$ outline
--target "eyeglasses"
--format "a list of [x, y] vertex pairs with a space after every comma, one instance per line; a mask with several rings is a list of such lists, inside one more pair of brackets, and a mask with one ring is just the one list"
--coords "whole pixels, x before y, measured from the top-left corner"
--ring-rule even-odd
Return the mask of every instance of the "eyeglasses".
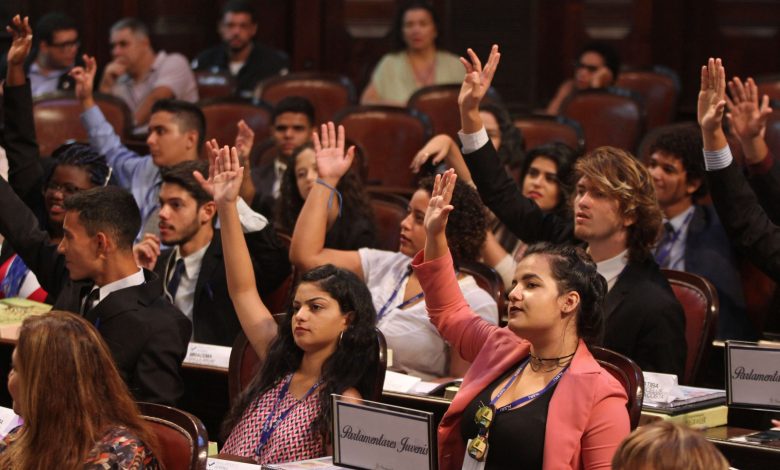
[[579, 69], [583, 68], [590, 72], [590, 73], [594, 73], [598, 71], [601, 67], [601, 66], [592, 65], [581, 63], [583, 62], [575, 61], [574, 63], [574, 67], [575, 69]]
[[61, 49], [76, 48], [80, 47], [80, 40], [71, 40], [73, 41], [68, 41], [60, 43], [53, 43], [49, 45], [49, 47]]
[[306, 130], [306, 126], [302, 125], [290, 125], [292, 126], [284, 125], [277, 125], [275, 126], [274, 127], [275, 131], [280, 132], [285, 132], [289, 129], [291, 129], [296, 132], [302, 132]]
[[59, 184], [51, 181], [46, 184], [46, 191], [58, 192], [57, 191], [64, 193], [64, 195], [69, 196], [85, 190], [84, 188], [80, 188], [76, 186], [69, 183]]

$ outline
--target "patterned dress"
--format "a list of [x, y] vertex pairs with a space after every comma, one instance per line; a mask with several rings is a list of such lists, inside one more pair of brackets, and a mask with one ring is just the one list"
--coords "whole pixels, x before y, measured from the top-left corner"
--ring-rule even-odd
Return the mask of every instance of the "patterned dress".
[[[149, 448], [129, 430], [124, 427], [118, 426], [111, 429], [100, 439], [89, 453], [82, 468], [86, 470], [160, 470], [160, 464]], [[0, 443], [0, 453], [4, 452], [14, 442], [23, 426], [19, 426], [11, 431]]]
[[289, 393], [286, 393], [276, 408], [272, 421], [277, 419], [288, 408], [293, 407], [287, 417], [279, 423], [262, 449], [259, 456], [254, 454], [260, 441], [262, 427], [274, 407], [286, 380], [280, 380], [274, 387], [251, 402], [238, 424], [234, 427], [221, 452], [229, 454], [252, 458], [259, 463], [280, 463], [321, 457], [327, 455], [323, 440], [316, 431], [312, 431], [312, 424], [318, 415], [321, 407], [318, 393], [312, 393], [300, 402]]

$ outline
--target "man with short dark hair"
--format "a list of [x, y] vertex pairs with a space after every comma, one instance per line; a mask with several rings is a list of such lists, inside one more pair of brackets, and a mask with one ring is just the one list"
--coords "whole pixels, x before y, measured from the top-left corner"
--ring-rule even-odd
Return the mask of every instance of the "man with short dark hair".
[[[162, 184], [159, 195], [161, 208], [159, 214], [160, 240], [147, 239], [134, 248], [141, 264], [153, 269], [164, 281], [166, 295], [193, 323], [193, 341], [231, 347], [241, 327], [228, 293], [220, 230], [214, 228], [216, 209], [212, 196], [202, 188], [193, 175], [195, 171], [203, 175], [208, 175], [208, 163], [202, 160], [184, 162], [162, 170]], [[286, 248], [279, 243], [272, 226], [268, 225], [262, 230], [246, 234], [245, 238], [250, 254], [259, 293], [263, 296], [272, 292], [289, 275], [290, 267]], [[157, 258], [156, 251], [159, 242], [174, 248], [163, 251]]]
[[696, 126], [668, 131], [658, 136], [650, 145], [648, 169], [652, 177], [659, 204], [664, 214], [664, 228], [662, 237], [654, 252], [656, 261], [660, 267], [698, 274], [711, 281], [717, 290], [720, 307], [718, 318], [718, 339], [756, 340], [757, 335], [746, 313], [741, 281], [734, 254], [719, 218], [711, 205], [697, 204], [697, 200], [707, 194], [704, 165], [701, 158], [702, 140], [700, 130]]
[[[145, 233], [158, 234], [159, 189], [161, 184], [160, 167], [171, 166], [185, 161], [198, 159], [202, 149], [205, 131], [205, 118], [198, 105], [178, 100], [162, 100], [154, 103], [149, 123], [149, 134], [146, 141], [150, 150], [150, 155], [142, 156], [123, 145], [120, 139], [95, 102], [93, 96], [93, 84], [97, 66], [94, 58], [85, 56], [85, 67], [77, 67], [70, 73], [76, 81], [76, 96], [80, 99], [83, 109], [82, 122], [89, 135], [91, 146], [99, 153], [105, 155], [108, 163], [113, 169], [119, 185], [131, 191], [141, 211], [142, 219], [142, 230], [139, 234], [138, 240]], [[245, 230], [250, 231], [262, 230], [268, 221], [254, 212], [241, 200], [239, 206]], [[247, 155], [254, 139], [254, 134], [244, 122], [239, 121], [236, 145], [243, 157]], [[251, 186], [251, 178], [245, 177], [246, 186]]]
[[613, 147], [600, 147], [579, 159], [575, 167], [576, 189], [573, 201], [573, 220], [551, 213], [544, 214], [536, 203], [522, 195], [516, 184], [506, 173], [486, 132], [479, 113], [479, 104], [489, 87], [499, 61], [498, 47], [494, 46], [484, 69], [474, 53], [469, 49], [470, 61], [459, 98], [462, 129], [459, 134], [466, 163], [485, 205], [520, 239], [529, 244], [542, 241], [557, 243], [586, 243], [589, 253], [597, 265], [598, 272], [607, 280], [608, 290], [604, 305], [605, 325], [604, 346], [632, 358], [644, 371], [671, 373], [683, 379], [685, 370], [686, 346], [684, 313], [669, 284], [654, 261], [652, 253], [662, 222], [662, 216], [649, 173], [630, 153]]
[[258, 82], [268, 77], [279, 74], [285, 74], [289, 65], [289, 59], [286, 53], [255, 42], [254, 38], [257, 31], [255, 8], [248, 0], [229, 0], [223, 8], [220, 21], [218, 25], [218, 30], [223, 44], [202, 51], [191, 64], [193, 69], [214, 72], [228, 72], [236, 78], [236, 94], [243, 97], [251, 97]]
[[125, 18], [115, 23], [111, 28], [111, 49], [113, 61], [106, 65], [99, 89], [102, 93], [112, 94], [122, 99], [132, 111], [136, 130], [143, 131], [150, 117], [153, 104], [160, 99], [174, 99], [192, 102], [198, 101], [198, 92], [196, 82], [185, 57], [177, 53], [168, 54], [164, 51], [155, 52], [152, 47], [147, 27], [140, 20], [133, 18]]
[[180, 369], [191, 333], [191, 326], [185, 317], [161, 295], [160, 279], [154, 273], [138, 268], [133, 257], [132, 243], [140, 225], [140, 214], [133, 198], [128, 192], [116, 187], [100, 187], [76, 193], [65, 200], [64, 236], [59, 245], [52, 245], [46, 232], [40, 229], [34, 215], [18, 197], [4, 179], [0, 182], [0, 231], [35, 275], [44, 289], [55, 299], [54, 308], [80, 313], [97, 328], [106, 342], [122, 376], [136, 400], [175, 405], [184, 392]]
[[273, 155], [273, 159], [251, 170], [251, 177], [256, 193], [251, 207], [269, 218], [273, 217], [274, 207], [279, 196], [282, 176], [290, 163], [290, 159], [295, 150], [309, 142], [315, 123], [315, 109], [308, 99], [297, 96], [290, 96], [284, 98], [276, 105], [272, 114], [272, 138], [276, 144], [270, 151]]

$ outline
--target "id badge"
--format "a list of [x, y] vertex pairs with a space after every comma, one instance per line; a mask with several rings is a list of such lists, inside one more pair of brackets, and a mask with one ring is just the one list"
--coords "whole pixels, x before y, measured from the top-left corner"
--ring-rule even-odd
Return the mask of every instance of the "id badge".
[[484, 470], [486, 461], [487, 453], [487, 448], [485, 449], [483, 457], [481, 461], [477, 461], [469, 454], [468, 450], [471, 445], [473, 439], [469, 439], [467, 443], [466, 450], [464, 453], [464, 457], [463, 461], [462, 470]]

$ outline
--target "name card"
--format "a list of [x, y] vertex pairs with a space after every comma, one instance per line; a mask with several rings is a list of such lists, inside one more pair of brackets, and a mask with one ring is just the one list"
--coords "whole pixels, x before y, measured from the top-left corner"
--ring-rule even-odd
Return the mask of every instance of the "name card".
[[260, 470], [261, 466], [257, 464], [253, 464], [245, 463], [217, 458], [213, 457], [209, 457], [207, 461], [207, 470]]
[[363, 400], [352, 399], [333, 394], [332, 398], [333, 402], [333, 464], [360, 469], [404, 470], [409, 469], [436, 469], [437, 459], [435, 432], [432, 413]]
[[214, 367], [228, 370], [231, 348], [223, 346], [201, 343], [189, 342], [187, 354], [183, 362], [187, 364]]
[[726, 341], [727, 363], [727, 399], [729, 405], [775, 409], [780, 409], [780, 348], [761, 346], [754, 343]]
[[647, 372], [643, 372], [645, 383], [645, 391], [644, 400], [655, 403], [670, 403], [685, 396], [679, 389], [677, 376], [673, 374], [668, 374]]

